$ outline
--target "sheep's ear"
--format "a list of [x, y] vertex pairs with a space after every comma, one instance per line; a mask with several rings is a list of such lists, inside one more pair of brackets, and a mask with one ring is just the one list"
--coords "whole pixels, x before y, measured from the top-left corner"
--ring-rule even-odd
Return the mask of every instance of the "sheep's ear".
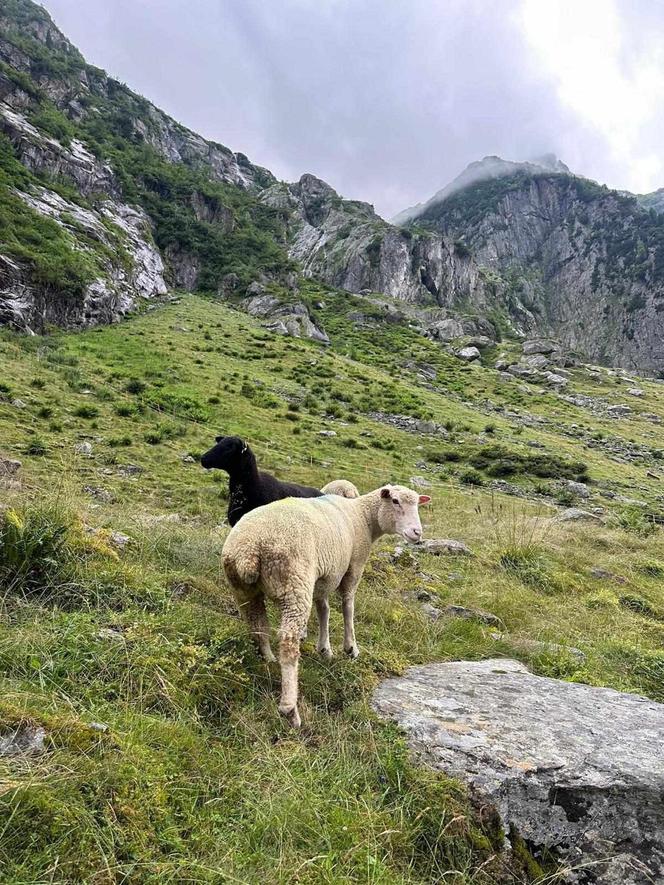
[[391, 491], [389, 486], [388, 486], [381, 488], [381, 498], [387, 498], [391, 497]]
[[217, 436], [215, 439], [216, 442], [219, 443], [225, 438], [222, 436]]
[[431, 499], [431, 497], [427, 495], [420, 495], [419, 498], [418, 505], [422, 505], [430, 503]]

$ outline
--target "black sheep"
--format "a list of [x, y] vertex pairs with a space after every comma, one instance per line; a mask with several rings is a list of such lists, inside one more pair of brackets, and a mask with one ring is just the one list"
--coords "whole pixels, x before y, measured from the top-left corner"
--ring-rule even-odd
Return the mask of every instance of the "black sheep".
[[283, 498], [292, 497], [308, 498], [322, 496], [323, 492], [315, 488], [282, 481], [268, 473], [258, 470], [255, 456], [248, 444], [239, 437], [219, 436], [216, 440], [216, 444], [201, 457], [201, 465], [206, 469], [222, 469], [229, 473], [229, 492], [228, 521], [232, 527], [247, 513], [258, 507]]

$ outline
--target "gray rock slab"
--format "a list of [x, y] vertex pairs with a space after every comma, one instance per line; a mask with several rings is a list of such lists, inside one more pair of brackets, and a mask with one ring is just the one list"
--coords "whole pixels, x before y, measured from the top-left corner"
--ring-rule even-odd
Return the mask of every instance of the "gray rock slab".
[[405, 728], [410, 746], [425, 763], [463, 780], [477, 797], [496, 806], [506, 828], [513, 824], [530, 845], [555, 851], [565, 869], [564, 882], [609, 885], [643, 885], [664, 882], [664, 706], [635, 695], [532, 675], [522, 664], [511, 660], [490, 660], [479, 662], [452, 662], [411, 668], [404, 676], [387, 680], [375, 690], [373, 705], [378, 713]]

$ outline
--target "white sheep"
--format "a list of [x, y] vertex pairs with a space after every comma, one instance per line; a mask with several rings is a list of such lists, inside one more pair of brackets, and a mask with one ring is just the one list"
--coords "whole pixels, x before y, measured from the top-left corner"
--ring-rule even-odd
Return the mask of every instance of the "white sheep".
[[405, 487], [388, 485], [354, 499], [331, 495], [307, 499], [288, 498], [265, 505], [246, 514], [233, 528], [227, 538], [222, 551], [223, 566], [238, 606], [265, 661], [275, 661], [270, 645], [265, 598], [273, 599], [282, 614], [279, 635], [279, 660], [282, 678], [282, 689], [279, 710], [294, 727], [299, 727], [298, 683], [299, 643], [315, 600], [319, 625], [318, 652], [325, 657], [332, 657], [329, 636], [329, 592], [338, 588], [341, 595], [344, 626], [344, 651], [354, 659], [359, 653], [354, 632], [354, 595], [374, 541], [384, 534], [401, 534], [407, 541], [416, 542], [423, 536], [417, 505], [430, 502], [430, 498]]
[[320, 490], [325, 494], [332, 494], [351, 499], [360, 497], [360, 493], [356, 486], [348, 480], [338, 479], [328, 483]]

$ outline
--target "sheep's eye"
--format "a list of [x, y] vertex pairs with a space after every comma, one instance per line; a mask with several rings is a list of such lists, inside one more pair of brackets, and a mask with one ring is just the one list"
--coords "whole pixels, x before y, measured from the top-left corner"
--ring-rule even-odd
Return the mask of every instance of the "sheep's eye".
[[399, 500], [397, 498], [393, 498], [392, 500], [393, 504], [399, 505]]

